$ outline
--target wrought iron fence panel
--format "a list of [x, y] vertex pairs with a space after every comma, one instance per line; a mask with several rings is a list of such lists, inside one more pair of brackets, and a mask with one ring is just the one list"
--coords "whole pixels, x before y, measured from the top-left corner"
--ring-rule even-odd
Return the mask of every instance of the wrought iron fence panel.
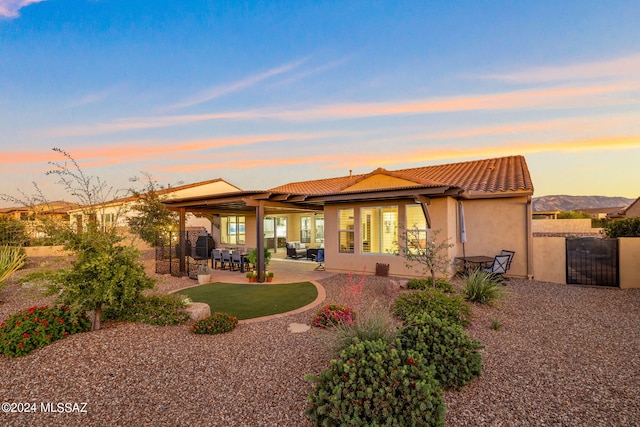
[[[199, 264], [204, 262], [208, 262], [210, 252], [213, 244], [213, 240], [209, 234], [203, 230], [189, 230], [184, 232], [184, 254], [180, 243], [181, 241], [179, 232], [171, 232], [156, 244], [155, 255], [156, 273], [161, 274], [170, 274], [174, 276], [183, 276], [187, 275], [192, 278], [196, 278]], [[185, 269], [181, 270], [181, 262], [183, 263]]]
[[618, 239], [609, 239], [589, 237], [582, 237], [580, 238], [566, 238], [566, 280], [567, 284], [573, 284], [619, 287], [619, 274]]

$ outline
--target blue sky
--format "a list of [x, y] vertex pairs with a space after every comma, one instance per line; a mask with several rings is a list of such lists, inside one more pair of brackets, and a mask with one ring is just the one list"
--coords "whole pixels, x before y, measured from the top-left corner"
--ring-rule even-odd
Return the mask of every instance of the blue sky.
[[640, 29], [638, 1], [484, 1], [317, 1], [240, 1], [0, 0], [0, 193], [31, 192], [35, 180], [50, 200], [70, 198], [46, 171], [49, 161], [62, 160], [51, 148], [60, 147], [73, 155], [87, 173], [99, 176], [117, 189], [131, 186], [128, 178], [148, 172], [163, 185], [196, 182], [220, 177], [245, 190], [265, 189], [289, 182], [367, 172], [379, 167], [395, 169], [520, 154], [526, 157], [538, 196], [550, 194], [640, 196]]

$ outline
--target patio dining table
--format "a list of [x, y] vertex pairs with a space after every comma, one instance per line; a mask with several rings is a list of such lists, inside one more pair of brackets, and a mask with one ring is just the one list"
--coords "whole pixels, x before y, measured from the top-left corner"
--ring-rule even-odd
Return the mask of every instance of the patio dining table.
[[456, 257], [455, 260], [458, 261], [462, 261], [463, 267], [463, 272], [466, 273], [470, 270], [476, 268], [488, 267], [494, 261], [494, 257], [484, 256], [466, 256], [462, 257]]

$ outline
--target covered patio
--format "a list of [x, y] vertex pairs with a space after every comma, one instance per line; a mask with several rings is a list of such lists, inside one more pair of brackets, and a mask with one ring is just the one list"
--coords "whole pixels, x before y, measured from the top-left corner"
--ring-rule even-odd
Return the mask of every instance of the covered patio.
[[[311, 214], [323, 212], [323, 207], [321, 203], [305, 203], [306, 196], [275, 192], [240, 191], [232, 193], [176, 199], [170, 199], [163, 201], [170, 210], [179, 213], [179, 240], [177, 249], [179, 254], [185, 254], [189, 252], [186, 236], [186, 214], [190, 213], [210, 220], [213, 227], [220, 231], [221, 225], [221, 219], [227, 215], [239, 215], [246, 216], [246, 221], [242, 225], [246, 234], [246, 240], [242, 243], [221, 243], [220, 238], [216, 241], [216, 245], [234, 249], [256, 248], [257, 252], [257, 257], [255, 269], [257, 273], [257, 281], [261, 283], [265, 281], [264, 255], [265, 243], [264, 219], [269, 215], [276, 215], [307, 212]], [[298, 276], [304, 261], [298, 261], [298, 267], [291, 269], [281, 265], [281, 272], [285, 276]], [[246, 281], [245, 277], [236, 272], [226, 272], [222, 270], [212, 270], [218, 274], [223, 274], [234, 282], [238, 280]], [[178, 263], [179, 273], [188, 274], [188, 261], [186, 256], [179, 256]], [[279, 277], [274, 264], [278, 264], [277, 257], [272, 257], [270, 268]], [[316, 263], [307, 263], [310, 272], [314, 271]]]

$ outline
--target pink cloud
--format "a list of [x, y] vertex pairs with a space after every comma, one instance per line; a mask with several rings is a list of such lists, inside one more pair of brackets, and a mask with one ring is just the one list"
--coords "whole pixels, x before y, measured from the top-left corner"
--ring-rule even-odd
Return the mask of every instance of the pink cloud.
[[9, 18], [16, 18], [20, 16], [19, 11], [22, 8], [27, 6], [31, 4], [38, 3], [45, 0], [0, 0], [0, 15]]
[[[213, 120], [249, 120], [268, 119], [290, 121], [319, 121], [388, 116], [411, 115], [445, 112], [496, 110], [508, 110], [534, 108], [562, 108], [609, 104], [616, 105], [631, 102], [626, 97], [629, 93], [640, 89], [640, 85], [635, 83], [622, 83], [608, 85], [535, 89], [480, 95], [470, 95], [420, 100], [402, 100], [394, 102], [337, 104], [318, 107], [289, 109], [259, 109], [242, 111], [187, 115], [144, 117], [118, 120], [110, 123], [94, 124], [45, 130], [37, 133], [42, 136], [79, 136], [111, 133], [139, 129], [171, 127]], [[620, 92], [623, 97], [613, 97]]]

